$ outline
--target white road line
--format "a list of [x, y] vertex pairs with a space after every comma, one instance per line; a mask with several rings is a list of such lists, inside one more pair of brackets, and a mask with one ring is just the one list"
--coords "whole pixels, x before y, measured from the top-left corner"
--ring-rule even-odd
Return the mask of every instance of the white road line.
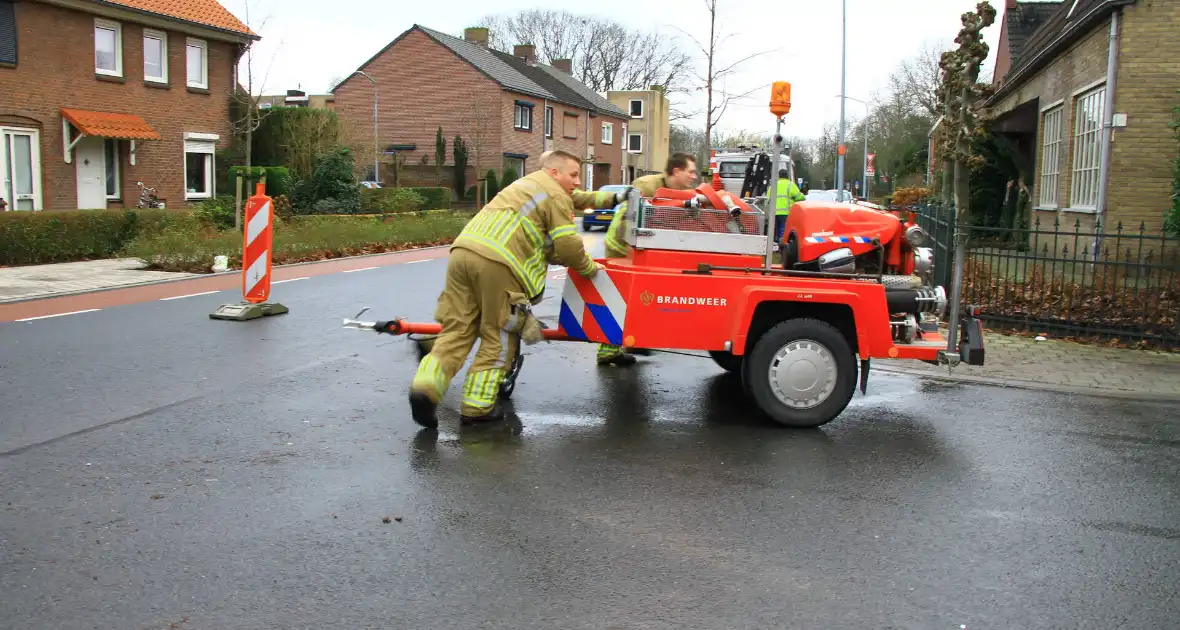
[[56, 317], [77, 314], [98, 311], [102, 309], [91, 309], [47, 315], [25, 318], [14, 320], [17, 321], [31, 321]]
[[424, 259], [422, 260], [410, 261], [402, 264], [414, 264], [427, 262], [431, 262], [434, 260], [442, 260], [440, 259]]
[[341, 273], [348, 273], [369, 270], [376, 269], [379, 267], [374, 266], [372, 267], [361, 268], [359, 269], [345, 270]]
[[164, 301], [180, 299], [190, 297], [219, 293], [221, 291], [208, 291], [204, 292], [183, 295], [164, 298], [160, 298], [160, 301]]
[[284, 279], [286, 280], [273, 281], [272, 284], [277, 284], [296, 281], [309, 279], [309, 277], [296, 277], [298, 278]]

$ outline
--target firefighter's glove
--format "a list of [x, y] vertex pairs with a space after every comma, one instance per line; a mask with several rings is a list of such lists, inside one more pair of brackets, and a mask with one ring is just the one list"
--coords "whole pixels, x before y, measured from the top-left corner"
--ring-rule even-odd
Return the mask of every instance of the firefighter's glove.
[[526, 344], [531, 345], [544, 340], [543, 330], [544, 326], [531, 312], [530, 302], [525, 294], [509, 291], [505, 319], [502, 329], [506, 332], [519, 335]]
[[633, 187], [628, 185], [624, 187], [624, 189], [620, 191], [615, 194], [615, 201], [616, 205], [620, 204], [626, 201]]

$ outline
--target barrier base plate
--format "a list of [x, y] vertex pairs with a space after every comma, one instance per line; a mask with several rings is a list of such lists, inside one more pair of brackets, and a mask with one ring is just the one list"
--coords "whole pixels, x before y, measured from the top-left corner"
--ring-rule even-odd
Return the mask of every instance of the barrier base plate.
[[213, 319], [236, 321], [244, 321], [288, 313], [290, 309], [279, 303], [264, 303], [256, 304], [243, 302], [236, 304], [224, 304], [208, 316]]

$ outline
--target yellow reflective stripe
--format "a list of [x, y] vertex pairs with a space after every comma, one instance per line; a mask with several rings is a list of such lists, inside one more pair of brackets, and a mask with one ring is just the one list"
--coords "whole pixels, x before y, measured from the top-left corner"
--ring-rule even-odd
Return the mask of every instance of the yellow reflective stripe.
[[445, 375], [442, 370], [441, 366], [433, 355], [429, 354], [422, 359], [419, 365], [413, 380], [413, 385], [425, 384], [434, 388], [440, 397], [445, 393], [448, 384]]
[[487, 408], [493, 406], [503, 375], [503, 370], [493, 368], [486, 370], [468, 374], [463, 391], [463, 404], [478, 408]]
[[555, 240], [564, 236], [576, 236], [576, 231], [574, 225], [564, 225], [562, 226], [557, 226], [549, 231], [549, 239]]
[[543, 252], [535, 251], [533, 256], [524, 264], [503, 245], [481, 234], [471, 233], [462, 235], [456, 240], [468, 239], [489, 247], [501, 255], [524, 285], [530, 296], [538, 294], [544, 287], [544, 267], [537, 266], [534, 261], [539, 258], [543, 261]]

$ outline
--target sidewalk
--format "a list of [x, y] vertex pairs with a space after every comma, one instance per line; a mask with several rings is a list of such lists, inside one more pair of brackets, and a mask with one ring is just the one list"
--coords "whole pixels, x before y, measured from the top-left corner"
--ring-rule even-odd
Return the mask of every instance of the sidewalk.
[[1055, 340], [1037, 341], [1031, 338], [985, 332], [985, 366], [959, 365], [952, 370], [916, 361], [888, 360], [873, 360], [870, 371], [899, 372], [953, 382], [963, 382], [1049, 391], [1149, 400], [1180, 401], [1180, 354], [1097, 346]]
[[101, 260], [16, 267], [0, 267], [0, 303], [121, 287], [150, 282], [180, 279], [202, 275], [198, 274], [141, 270], [145, 263], [135, 259], [109, 259]]

